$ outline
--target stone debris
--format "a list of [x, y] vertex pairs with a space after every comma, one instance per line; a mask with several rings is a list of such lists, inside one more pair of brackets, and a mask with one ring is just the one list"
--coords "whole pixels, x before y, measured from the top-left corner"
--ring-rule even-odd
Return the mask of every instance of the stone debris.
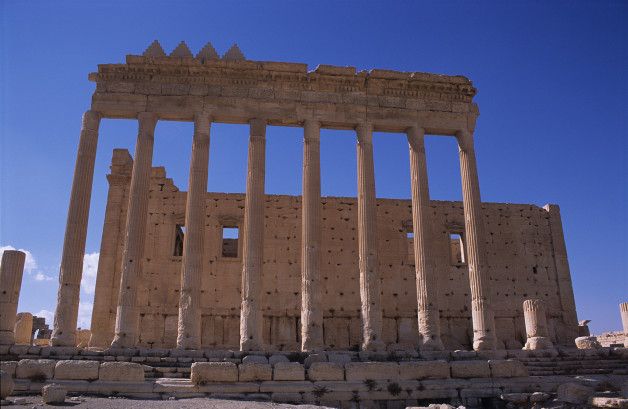
[[593, 389], [578, 383], [567, 383], [559, 386], [557, 390], [557, 400], [568, 403], [578, 404], [582, 404], [587, 403], [589, 398], [592, 397], [596, 390]]
[[57, 384], [54, 383], [45, 385], [42, 389], [42, 399], [43, 403], [50, 404], [57, 404], [65, 402], [65, 399], [67, 394], [67, 390], [63, 387]]
[[598, 349], [602, 348], [601, 344], [598, 341], [596, 337], [590, 336], [587, 336], [583, 337], [579, 337], [575, 339], [575, 343], [578, 348], [581, 349]]

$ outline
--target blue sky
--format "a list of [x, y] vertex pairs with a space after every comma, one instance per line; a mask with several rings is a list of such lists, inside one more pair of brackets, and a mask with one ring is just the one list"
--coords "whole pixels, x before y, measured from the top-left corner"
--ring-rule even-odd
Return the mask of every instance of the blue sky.
[[[622, 329], [618, 304], [628, 300], [628, 83], [628, 4], [624, 1], [427, 2], [419, 1], [251, 1], [215, 2], [111, 1], [107, 2], [2, 0], [0, 6], [0, 245], [29, 250], [31, 257], [24, 275], [19, 310], [48, 315], [54, 311], [61, 251], [82, 113], [89, 108], [95, 84], [87, 80], [88, 73], [96, 71], [98, 64], [125, 62], [125, 54], [139, 55], [156, 39], [169, 54], [183, 39], [196, 54], [209, 40], [222, 55], [236, 42], [249, 60], [306, 62], [312, 70], [319, 64], [425, 72], [468, 76], [479, 91], [474, 100], [481, 108], [474, 139], [483, 201], [560, 205], [579, 319], [590, 319], [593, 333]], [[135, 121], [102, 120], [87, 241], [86, 279], [81, 292], [81, 322], [85, 328], [89, 321], [107, 190], [106, 175], [113, 147], [133, 150], [138, 127]], [[242, 126], [213, 124], [208, 188], [213, 191], [244, 192], [248, 128]], [[268, 131], [266, 193], [301, 194], [302, 129], [270, 127]], [[352, 132], [323, 130], [322, 135], [322, 195], [354, 196], [356, 192], [355, 136]], [[402, 134], [378, 134], [374, 136], [377, 197], [410, 198], [407, 142]], [[428, 135], [426, 142], [431, 197], [437, 200], [461, 200], [460, 168], [454, 138]], [[163, 165], [180, 189], [186, 190], [192, 131], [191, 123], [158, 123], [153, 166]]]

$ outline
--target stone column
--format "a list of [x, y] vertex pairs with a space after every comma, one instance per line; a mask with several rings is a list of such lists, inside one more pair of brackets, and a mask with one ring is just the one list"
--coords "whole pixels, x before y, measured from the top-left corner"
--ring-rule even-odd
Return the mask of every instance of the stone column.
[[264, 120], [256, 118], [250, 121], [250, 131], [244, 223], [244, 229], [242, 287], [242, 298], [240, 332], [240, 347], [242, 351], [263, 350], [263, 313], [261, 307], [261, 285], [263, 262], [264, 210], [265, 204], [264, 188], [265, 180], [265, 140], [266, 124]]
[[203, 266], [205, 200], [207, 191], [209, 151], [210, 139], [210, 116], [205, 113], [197, 113], [194, 118], [194, 131], [186, 208], [185, 231], [183, 249], [181, 288], [179, 308], [177, 348], [182, 349], [200, 349], [201, 343], [201, 320], [200, 297], [201, 277]]
[[25, 313], [18, 313], [15, 318], [14, 332], [15, 336], [15, 345], [32, 345], [33, 314], [27, 312]]
[[474, 148], [473, 135], [466, 130], [461, 130], [456, 135], [458, 140], [461, 169], [467, 252], [472, 302], [472, 315], [474, 339], [472, 347], [476, 350], [496, 349], [496, 337], [494, 323], [494, 313], [491, 306], [487, 257], [485, 246], [484, 224], [482, 207]]
[[625, 302], [620, 304], [621, 319], [622, 319], [623, 329], [625, 338], [624, 341], [624, 345], [627, 349], [628, 347], [628, 302]]
[[83, 116], [82, 125], [72, 186], [60, 268], [58, 298], [54, 317], [53, 330], [50, 343], [53, 346], [76, 346], [76, 330], [78, 317], [79, 297], [90, 205], [95, 160], [98, 138], [98, 131], [101, 115], [93, 111], [87, 111]]
[[549, 337], [548, 333], [545, 308], [545, 303], [541, 300], [525, 300], [523, 304], [524, 316], [526, 329], [527, 339], [526, 343], [523, 349], [528, 350], [551, 349], [555, 349]]
[[133, 160], [127, 149], [114, 149], [111, 164], [111, 174], [107, 175], [109, 187], [98, 265], [93, 310], [92, 310], [90, 347], [107, 348], [112, 342], [115, 332], [115, 323], [119, 282], [120, 278], [116, 273], [120, 266], [116, 261], [121, 259], [119, 255], [120, 249], [118, 243], [119, 232], [124, 228], [121, 209], [125, 208], [128, 203], [126, 192], [130, 184], [131, 171], [133, 164]]
[[302, 282], [301, 293], [302, 297], [301, 310], [301, 328], [302, 350], [308, 352], [324, 350], [323, 333], [323, 314], [321, 301], [320, 276], [321, 261], [322, 257], [320, 248], [321, 242], [321, 190], [320, 167], [320, 122], [312, 120], [305, 120], [304, 125], [302, 221], [302, 238], [301, 259]]
[[382, 317], [379, 276], [377, 221], [377, 215], [372, 142], [373, 126], [369, 123], [361, 123], [356, 128], [358, 141], [357, 148], [358, 186], [358, 220], [359, 254], [360, 286], [363, 341], [362, 350], [385, 350], [386, 346], [381, 339], [382, 325]]
[[0, 345], [15, 345], [15, 339], [14, 328], [16, 317], [17, 309], [21, 286], [25, 259], [25, 252], [14, 250], [5, 250], [3, 253], [0, 268]]
[[421, 338], [421, 350], [444, 350], [440, 335], [440, 319], [438, 305], [437, 279], [432, 256], [430, 230], [430, 202], [424, 139], [424, 129], [417, 127], [407, 129], [407, 135], [410, 151], [412, 206], [414, 242], [414, 252], [416, 276], [418, 315], [418, 327]]
[[142, 112], [138, 114], [139, 128], [134, 159], [126, 227], [126, 239], [124, 251], [119, 297], [116, 317], [115, 336], [111, 346], [129, 348], [134, 347], [138, 338], [140, 318], [140, 307], [137, 302], [138, 290], [141, 283], [143, 273], [142, 269], [148, 212], [149, 190], [154, 140], [154, 132], [158, 118], [154, 113]]

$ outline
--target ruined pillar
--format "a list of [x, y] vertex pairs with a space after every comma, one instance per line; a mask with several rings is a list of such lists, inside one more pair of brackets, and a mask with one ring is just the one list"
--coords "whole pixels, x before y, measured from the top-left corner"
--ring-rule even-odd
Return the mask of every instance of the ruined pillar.
[[15, 318], [14, 332], [15, 336], [15, 345], [32, 345], [32, 339], [33, 315], [27, 312], [25, 313], [18, 313]]
[[627, 349], [628, 347], [628, 302], [625, 302], [620, 304], [620, 309], [624, 335], [625, 337], [624, 341], [624, 345]]
[[549, 337], [547, 326], [545, 307], [545, 303], [541, 300], [525, 300], [523, 304], [524, 315], [527, 339], [526, 343], [523, 349], [528, 350], [555, 349]]
[[54, 317], [53, 330], [50, 343], [53, 346], [76, 346], [76, 331], [78, 316], [80, 286], [82, 274], [90, 205], [95, 160], [98, 138], [98, 132], [101, 116], [98, 112], [86, 111], [82, 119], [82, 125], [71, 191], [67, 221], [60, 268], [58, 297]]
[[440, 319], [438, 305], [437, 279], [434, 267], [430, 233], [430, 202], [424, 139], [424, 129], [417, 127], [412, 127], [407, 130], [410, 154], [412, 204], [414, 243], [414, 251], [416, 278], [418, 315], [418, 327], [421, 338], [420, 350], [444, 350], [440, 335]]
[[201, 343], [201, 308], [200, 297], [201, 277], [203, 266], [205, 199], [207, 191], [209, 153], [210, 137], [210, 119], [207, 113], [197, 113], [194, 118], [194, 131], [186, 208], [185, 229], [183, 248], [182, 271], [178, 325], [177, 348], [182, 349], [200, 349]]
[[245, 206], [244, 227], [242, 286], [242, 299], [240, 329], [240, 347], [242, 351], [263, 350], [263, 312], [261, 308], [261, 286], [263, 259], [264, 210], [265, 204], [264, 190], [265, 178], [265, 140], [266, 124], [263, 119], [256, 118], [250, 121], [250, 131]]
[[306, 120], [304, 124], [303, 179], [301, 269], [302, 273], [302, 281], [301, 294], [302, 298], [301, 309], [301, 328], [302, 350], [308, 352], [324, 350], [323, 331], [323, 314], [321, 297], [320, 272], [322, 255], [320, 247], [321, 243], [321, 190], [320, 167], [320, 122], [312, 120]]
[[373, 146], [372, 142], [373, 128], [372, 123], [361, 123], [356, 128], [357, 137], [358, 197], [358, 226], [360, 283], [362, 329], [363, 337], [362, 350], [385, 350], [386, 346], [381, 339], [382, 325], [382, 317], [379, 276], [377, 221], [375, 184], [373, 158]]
[[[121, 209], [125, 208], [128, 203], [128, 198], [125, 193], [130, 181], [131, 171], [133, 164], [133, 160], [127, 149], [114, 149], [111, 164], [111, 174], [107, 175], [109, 186], [98, 264], [91, 324], [91, 336], [89, 342], [89, 347], [107, 348], [112, 342], [115, 332], [115, 323], [119, 281], [116, 283], [116, 272], [119, 266], [115, 261], [120, 260], [118, 256], [120, 251], [118, 244], [118, 239], [123, 222]], [[120, 168], [130, 169], [121, 173]]]
[[157, 117], [154, 113], [142, 112], [138, 114], [139, 128], [135, 152], [126, 225], [126, 237], [116, 318], [115, 336], [111, 346], [129, 348], [134, 347], [138, 338], [140, 318], [140, 307], [137, 302], [138, 292], [143, 273], [142, 269], [148, 212], [149, 190], [154, 140], [154, 132], [157, 121]]
[[21, 286], [25, 259], [25, 253], [17, 250], [5, 250], [2, 255], [0, 270], [0, 345], [15, 345], [14, 325], [15, 325], [17, 309]]
[[458, 139], [461, 171], [468, 264], [472, 301], [473, 345], [474, 350], [496, 349], [496, 339], [494, 319], [494, 313], [491, 306], [487, 257], [485, 246], [484, 222], [473, 140], [473, 136], [468, 130], [460, 130], [456, 135]]

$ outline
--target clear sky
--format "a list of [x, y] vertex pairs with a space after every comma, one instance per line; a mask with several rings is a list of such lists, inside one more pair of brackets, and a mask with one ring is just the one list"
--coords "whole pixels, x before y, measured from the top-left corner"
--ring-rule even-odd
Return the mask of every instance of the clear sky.
[[[313, 69], [319, 64], [425, 72], [468, 76], [479, 91], [474, 100], [481, 110], [474, 136], [482, 197], [483, 201], [560, 205], [579, 320], [590, 319], [592, 333], [621, 330], [618, 303], [628, 301], [628, 102], [628, 2], [620, 1], [425, 2], [421, 1], [161, 1], [42, 1], [4, 0], [0, 2], [0, 245], [30, 251], [18, 310], [51, 317], [56, 301], [58, 273], [82, 114], [89, 108], [95, 85], [86, 78], [100, 64], [124, 62], [127, 54], [139, 55], [156, 39], [169, 54], [183, 39], [195, 54], [210, 40], [221, 56], [236, 42], [249, 60], [303, 62]], [[137, 121], [102, 120], [89, 225], [79, 324], [88, 328], [107, 191], [106, 177], [113, 148], [134, 149]], [[248, 128], [244, 126], [213, 124], [208, 188], [212, 191], [244, 192]], [[266, 193], [299, 195], [301, 191], [302, 129], [270, 127], [268, 131]], [[356, 140], [353, 132], [322, 130], [322, 195], [356, 196]], [[377, 197], [410, 198], [408, 151], [404, 134], [378, 134], [374, 135]], [[457, 143], [451, 137], [427, 136], [426, 143], [431, 198], [438, 200], [462, 200]], [[180, 189], [186, 190], [192, 133], [191, 123], [158, 123], [153, 166], [163, 165]]]

